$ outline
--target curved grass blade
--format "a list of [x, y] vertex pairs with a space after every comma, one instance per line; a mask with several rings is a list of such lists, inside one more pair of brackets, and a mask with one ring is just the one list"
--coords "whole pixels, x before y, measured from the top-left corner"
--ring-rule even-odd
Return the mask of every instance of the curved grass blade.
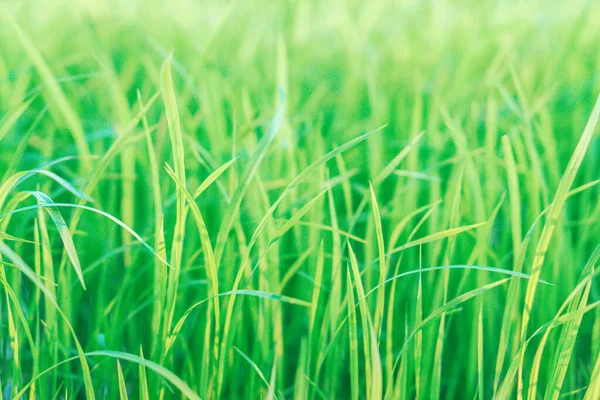
[[310, 308], [312, 304], [309, 302], [284, 295], [269, 293], [257, 290], [241, 289], [218, 293], [217, 295], [210, 296], [196, 303], [188, 308], [180, 319], [175, 325], [168, 338], [165, 347], [165, 354], [169, 351], [188, 317], [193, 310], [216, 297], [244, 295], [268, 299], [270, 300], [279, 301], [290, 304]]
[[267, 381], [264, 375], [260, 369], [253, 360], [237, 347], [233, 346], [234, 348], [242, 357], [252, 368], [257, 374], [265, 384], [269, 390], [269, 392], [271, 387], [269, 381]]
[[170, 267], [170, 265], [164, 258], [161, 253], [153, 248], [138, 234], [134, 230], [115, 217], [105, 212], [92, 207], [77, 204], [65, 203], [52, 203], [41, 203], [36, 205], [24, 207], [0, 214], [0, 219], [10, 215], [40, 208], [48, 208], [59, 207], [72, 208], [90, 211], [100, 215], [110, 220], [128, 232], [136, 239], [158, 259], [166, 265]]
[[204, 191], [224, 173], [239, 157], [236, 157], [229, 161], [224, 164], [214, 171], [205, 179], [194, 193], [192, 197], [193, 199], [197, 199]]
[[78, 190], [68, 182], [53, 172], [42, 169], [34, 169], [36, 170], [22, 171], [14, 174], [7, 178], [0, 187], [0, 210], [4, 204], [4, 202], [10, 193], [18, 185], [37, 174], [44, 175], [52, 179], [66, 190], [82, 200], [90, 202], [94, 202], [93, 199], [84, 193]]
[[[417, 246], [457, 235], [464, 232], [478, 228], [488, 223], [487, 221], [479, 223], [455, 228], [453, 228], [431, 234], [419, 239], [412, 241], [401, 246], [397, 247], [390, 251], [385, 254], [387, 256], [400, 252], [409, 248]], [[372, 262], [380, 261], [377, 259]]]
[[41, 372], [36, 376], [32, 380], [28, 385], [24, 386], [14, 399], [17, 400], [23, 396], [31, 383], [59, 366], [78, 359], [85, 360], [86, 357], [96, 357], [100, 356], [113, 358], [119, 360], [129, 361], [140, 365], [152, 370], [171, 384], [180, 391], [186, 397], [191, 400], [201, 400], [201, 398], [180, 378], [172, 372], [164, 367], [154, 362], [145, 359], [139, 356], [118, 351], [105, 350], [103, 351], [95, 351], [81, 354], [64, 360]]
[[61, 214], [56, 207], [53, 206], [54, 203], [50, 197], [43, 193], [38, 191], [31, 191], [26, 193], [28, 193], [35, 197], [41, 205], [45, 206], [45, 210], [47, 211], [58, 231], [66, 251], [73, 265], [73, 267], [84, 290], [86, 290], [86, 287], [78, 255], [70, 232], [66, 223]]

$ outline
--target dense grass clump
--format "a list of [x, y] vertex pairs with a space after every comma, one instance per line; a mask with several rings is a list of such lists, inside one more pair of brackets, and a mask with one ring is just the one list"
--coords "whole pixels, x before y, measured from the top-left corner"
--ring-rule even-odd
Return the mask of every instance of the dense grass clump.
[[46, 1], [0, 2], [0, 392], [7, 398], [375, 399], [600, 399], [600, 295], [597, 278], [600, 255], [600, 138], [595, 134], [600, 110], [596, 98], [600, 90], [600, 3], [592, 1], [295, 1]]

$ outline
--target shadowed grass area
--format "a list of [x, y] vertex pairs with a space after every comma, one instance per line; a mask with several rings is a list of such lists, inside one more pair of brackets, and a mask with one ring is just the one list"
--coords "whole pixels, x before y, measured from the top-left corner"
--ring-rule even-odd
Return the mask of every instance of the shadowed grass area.
[[0, 391], [5, 398], [192, 399], [264, 398], [271, 399], [598, 399], [600, 395], [600, 303], [597, 270], [600, 258], [600, 138], [597, 125], [600, 114], [599, 3], [591, 1], [468, 1], [353, 0], [277, 2], [265, 1], [53, 1], [29, 0], [0, 3]]

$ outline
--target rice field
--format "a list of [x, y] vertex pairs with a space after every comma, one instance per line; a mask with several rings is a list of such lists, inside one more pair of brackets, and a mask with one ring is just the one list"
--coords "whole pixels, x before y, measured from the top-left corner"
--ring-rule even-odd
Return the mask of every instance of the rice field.
[[5, 399], [470, 399], [600, 399], [600, 137], [597, 126], [600, 115], [600, 3], [592, 1], [390, 0], [275, 1], [7, 0], [0, 1], [0, 392]]

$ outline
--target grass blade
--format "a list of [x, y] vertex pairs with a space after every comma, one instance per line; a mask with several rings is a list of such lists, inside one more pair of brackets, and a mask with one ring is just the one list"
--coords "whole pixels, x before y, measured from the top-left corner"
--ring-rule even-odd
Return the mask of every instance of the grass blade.
[[128, 400], [127, 390], [126, 386], [125, 381], [121, 367], [120, 363], [117, 359], [118, 382], [119, 386], [119, 395], [121, 400]]
[[268, 130], [259, 143], [258, 146], [240, 178], [240, 183], [234, 193], [230, 203], [224, 213], [223, 219], [217, 237], [215, 247], [215, 259], [217, 266], [219, 266], [227, 237], [233, 225], [234, 218], [239, 209], [242, 200], [252, 180], [257, 172], [259, 166], [266, 154], [268, 147], [273, 141], [282, 124], [285, 107], [285, 95], [282, 91], [280, 94], [281, 101], [274, 118]]
[[[531, 272], [532, 279], [529, 280], [527, 286], [521, 324], [521, 333], [520, 337], [522, 342], [525, 340], [528, 326], [539, 279], [540, 279], [541, 271], [554, 231], [571, 187], [578, 171], [583, 161], [585, 154], [594, 134], [600, 113], [600, 96], [599, 96], [581, 137], [573, 153], [562, 178], [561, 179], [546, 219], [536, 250]], [[523, 371], [523, 365], [524, 359], [522, 358], [519, 371]], [[524, 357], [524, 351], [521, 356]]]
[[374, 328], [378, 338], [380, 338], [385, 304], [385, 290], [384, 283], [387, 276], [387, 265], [385, 257], [385, 246], [380, 211], [372, 184], [369, 187], [371, 197], [371, 201], [376, 234], [379, 260], [379, 291], [374, 318]]
[[56, 227], [58, 231], [66, 251], [72, 263], [73, 267], [84, 290], [86, 290], [83, 274], [77, 252], [70, 232], [66, 223], [61, 214], [56, 207], [52, 207], [53, 203], [52, 199], [43, 193], [38, 191], [28, 192], [35, 197], [48, 213]]
[[348, 269], [347, 277], [347, 281], [348, 303], [347, 301], [348, 311], [349, 347], [350, 357], [350, 374], [351, 396], [351, 400], [358, 400], [359, 396], [359, 363], [358, 340], [356, 314], [356, 304], [354, 298], [354, 286], [352, 282], [351, 271]]

